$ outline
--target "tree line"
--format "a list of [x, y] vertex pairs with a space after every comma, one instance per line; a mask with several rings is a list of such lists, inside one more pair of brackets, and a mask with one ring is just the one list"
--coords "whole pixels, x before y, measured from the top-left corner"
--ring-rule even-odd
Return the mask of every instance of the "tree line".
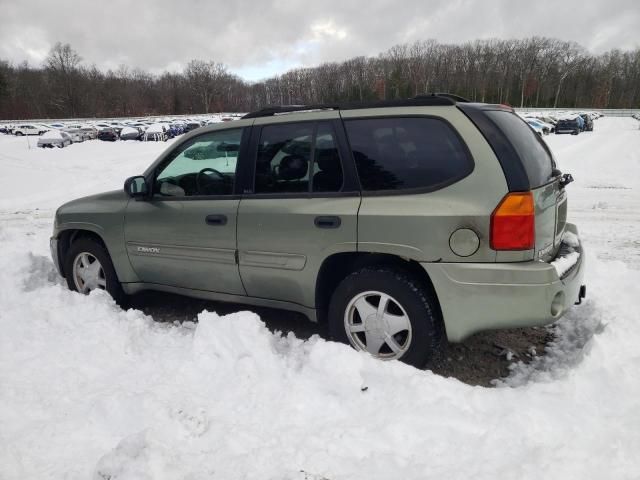
[[115, 70], [102, 71], [95, 66], [84, 65], [80, 54], [68, 44], [55, 44], [42, 65], [14, 64], [0, 60], [0, 119], [140, 116], [207, 113], [226, 111], [251, 111], [270, 105], [293, 104], [310, 104], [404, 98], [427, 92], [451, 92], [479, 102], [503, 103], [518, 107], [549, 107], [640, 108], [640, 49], [625, 51], [616, 49], [595, 55], [576, 43], [550, 38], [533, 37], [508, 40], [489, 39], [457, 44], [445, 44], [432, 40], [396, 45], [375, 57], [358, 57], [308, 68], [297, 68], [258, 82], [248, 82], [231, 73], [225, 65], [213, 61], [191, 60], [181, 72], [167, 72], [157, 75], [123, 66]]

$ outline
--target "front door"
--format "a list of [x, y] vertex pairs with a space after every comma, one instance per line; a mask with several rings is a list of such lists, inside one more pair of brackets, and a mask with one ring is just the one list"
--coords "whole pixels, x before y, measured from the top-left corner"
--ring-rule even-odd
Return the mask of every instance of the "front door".
[[130, 262], [142, 282], [239, 295], [245, 294], [240, 278], [236, 258], [236, 229], [239, 197], [234, 194], [236, 172], [243, 128], [236, 128], [205, 133], [177, 146], [155, 170], [153, 184], [153, 195], [149, 201], [129, 201], [125, 218], [125, 240]]

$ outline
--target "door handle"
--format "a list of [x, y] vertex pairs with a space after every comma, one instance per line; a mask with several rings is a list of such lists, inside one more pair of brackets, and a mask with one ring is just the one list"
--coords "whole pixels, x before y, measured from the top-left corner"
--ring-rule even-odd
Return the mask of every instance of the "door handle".
[[341, 218], [337, 216], [317, 216], [314, 221], [315, 226], [319, 228], [325, 228], [329, 229], [336, 228], [340, 227], [341, 223]]
[[206, 216], [205, 220], [207, 225], [216, 226], [223, 226], [227, 224], [227, 216], [222, 214], [212, 214], [214, 215], [210, 215]]

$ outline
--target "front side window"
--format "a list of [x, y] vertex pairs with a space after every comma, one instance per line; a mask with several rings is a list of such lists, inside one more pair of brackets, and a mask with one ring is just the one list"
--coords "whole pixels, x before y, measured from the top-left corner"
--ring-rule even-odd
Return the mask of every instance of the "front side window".
[[307, 122], [303, 123], [280, 124], [265, 126], [262, 130], [259, 143], [255, 174], [255, 193], [311, 193], [336, 192], [341, 190], [343, 182], [343, 172], [334, 132], [331, 124], [324, 122], [317, 123]]
[[161, 166], [155, 180], [154, 194], [160, 197], [184, 197], [208, 195], [229, 195], [233, 193], [236, 174], [236, 169], [242, 134], [242, 128], [210, 132], [196, 137], [178, 147]]
[[473, 169], [473, 162], [463, 142], [450, 125], [439, 119], [422, 117], [392, 117], [346, 120], [345, 125], [363, 191], [381, 191], [423, 188], [436, 189], [450, 184], [467, 176]]

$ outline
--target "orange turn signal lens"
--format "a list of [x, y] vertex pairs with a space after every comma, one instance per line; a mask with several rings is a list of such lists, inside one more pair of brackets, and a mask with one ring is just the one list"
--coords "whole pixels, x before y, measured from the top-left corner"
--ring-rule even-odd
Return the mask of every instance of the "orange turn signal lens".
[[535, 247], [535, 207], [532, 192], [514, 192], [506, 195], [491, 215], [490, 247], [495, 250], [529, 250]]

